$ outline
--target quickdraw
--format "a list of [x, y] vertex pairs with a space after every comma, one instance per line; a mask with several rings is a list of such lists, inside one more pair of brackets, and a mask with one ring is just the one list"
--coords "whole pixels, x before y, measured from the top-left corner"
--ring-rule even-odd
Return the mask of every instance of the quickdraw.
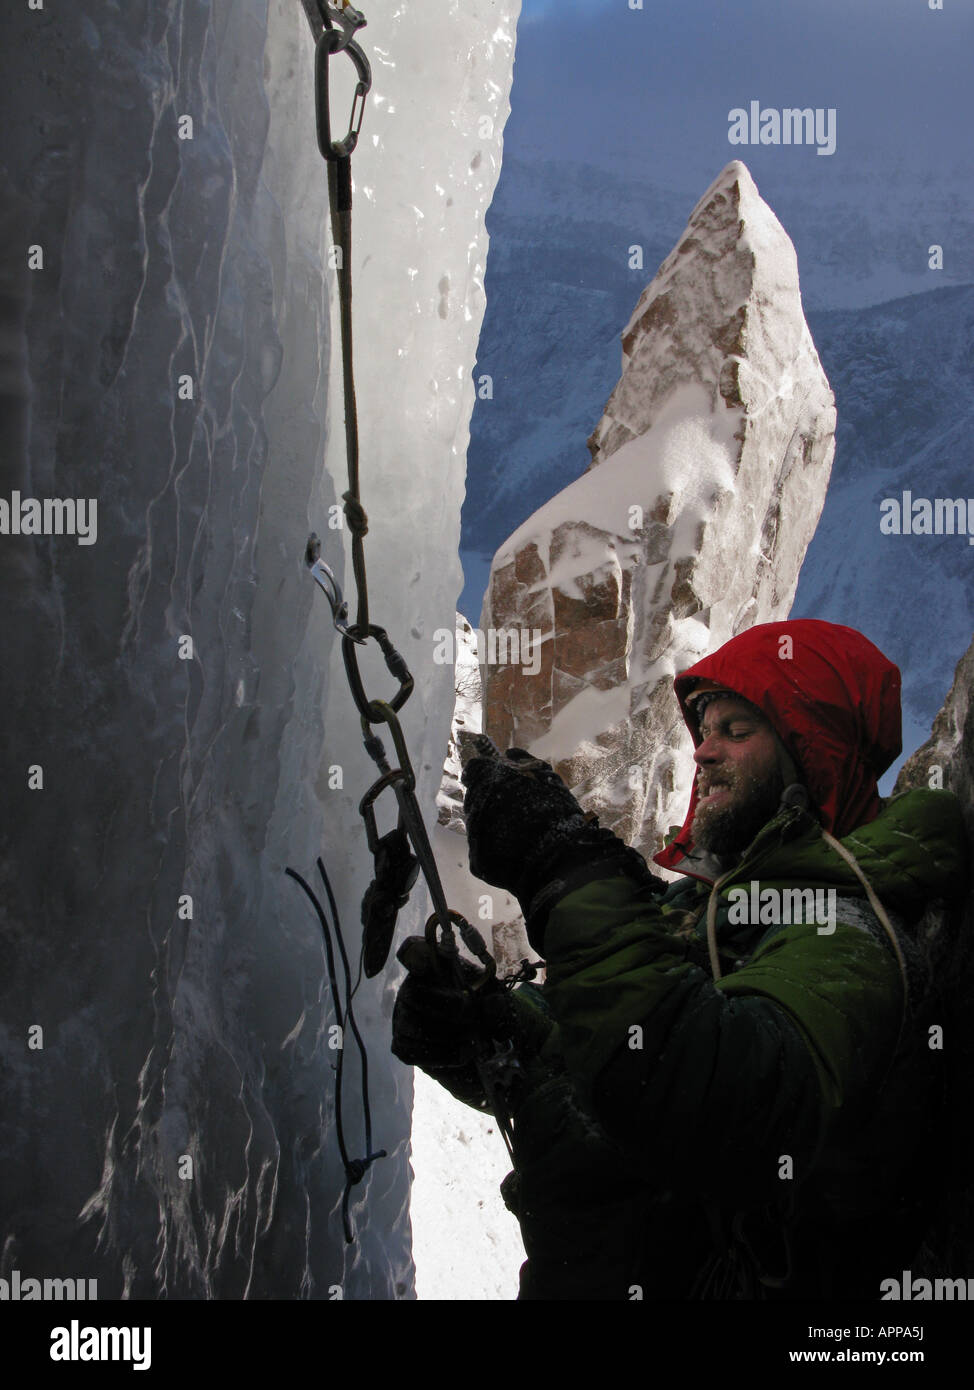
[[[352, 561], [357, 597], [356, 621], [350, 624], [348, 607], [335, 574], [321, 558], [320, 541], [312, 533], [304, 555], [311, 576], [326, 596], [339, 635], [349, 688], [360, 715], [364, 747], [381, 773], [359, 803], [376, 872], [362, 900], [362, 969], [370, 979], [384, 968], [391, 948], [397, 916], [421, 872], [434, 908], [424, 930], [437, 960], [456, 988], [467, 995], [496, 984], [496, 964], [478, 930], [448, 906], [415, 790], [416, 781], [398, 714], [414, 689], [413, 677], [384, 629], [371, 622], [363, 541], [369, 522], [359, 496], [359, 445], [352, 357], [351, 281], [351, 221], [352, 191], [350, 159], [360, 132], [366, 96], [371, 86], [371, 65], [353, 36], [367, 23], [359, 11], [346, 3], [340, 8], [323, 0], [301, 0], [316, 42], [316, 126], [319, 149], [326, 162], [333, 234], [341, 252], [337, 267], [341, 333], [346, 441], [349, 487], [343, 495], [345, 516], [352, 536]], [[329, 66], [332, 56], [345, 52], [355, 67], [357, 80], [347, 135], [333, 141], [329, 108]], [[499, 1083], [508, 1064], [508, 1050], [498, 1043], [477, 1061], [478, 1074], [513, 1164], [512, 1125], [499, 1100]], [[374, 639], [398, 688], [390, 700], [368, 699], [358, 662], [358, 649]], [[367, 1119], [365, 1160], [348, 1160], [339, 1116], [339, 1140], [347, 1178], [343, 1209], [347, 1241], [352, 1239], [347, 1213], [349, 1192], [378, 1154], [371, 1153], [365, 1061], [363, 1052], [363, 1099]], [[386, 789], [392, 789], [399, 809], [396, 828], [380, 837], [376, 824], [374, 804]], [[483, 977], [472, 986], [464, 982], [453, 926], [467, 948], [484, 966]], [[372, 726], [386, 724], [395, 749], [396, 767], [389, 764], [384, 743]], [[315, 904], [328, 943], [325, 914], [304, 879], [288, 870]], [[337, 927], [337, 912], [323, 867], [319, 862]], [[522, 974], [503, 984], [512, 985]]]

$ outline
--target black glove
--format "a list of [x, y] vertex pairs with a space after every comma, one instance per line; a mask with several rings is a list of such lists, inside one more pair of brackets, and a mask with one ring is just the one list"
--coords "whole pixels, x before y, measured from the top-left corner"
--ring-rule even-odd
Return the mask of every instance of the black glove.
[[[449, 963], [452, 958], [440, 947], [436, 947], [436, 957], [424, 936], [406, 938], [397, 952], [397, 958], [409, 972], [397, 995], [392, 1020], [392, 1051], [404, 1063], [424, 1068], [465, 1067], [475, 1059], [482, 1044], [483, 1028], [481, 991], [466, 993], [458, 986]], [[470, 989], [482, 981], [486, 973], [483, 968], [457, 956], [463, 981]]]
[[[494, 979], [467, 995], [452, 980], [452, 971], [441, 977], [437, 962], [450, 959], [439, 945], [435, 957], [425, 937], [409, 937], [396, 955], [409, 972], [399, 991], [394, 1008], [392, 1052], [403, 1062], [419, 1067], [461, 1101], [483, 1112], [492, 1108], [484, 1087], [484, 1066], [508, 1105], [517, 1104], [531, 1078], [526, 1069], [548, 1040], [554, 1021], [539, 991], [529, 987], [512, 991]], [[460, 966], [465, 980], [472, 985], [486, 973], [461, 957]]]
[[467, 789], [464, 805], [471, 873], [487, 883], [504, 888], [523, 901], [530, 893], [531, 872], [539, 857], [573, 839], [587, 824], [585, 814], [573, 795], [550, 766], [516, 747], [500, 758], [477, 757], [469, 761], [461, 777]]
[[[394, 1008], [392, 1051], [402, 1062], [419, 1067], [461, 1101], [483, 1112], [491, 1108], [478, 1062], [488, 1064], [497, 1053], [520, 1057], [534, 1054], [543, 1043], [553, 1024], [537, 1006], [532, 1007], [494, 979], [471, 993], [465, 993], [455, 984], [452, 970], [440, 974], [438, 963], [451, 959], [438, 945], [435, 956], [425, 937], [409, 937], [396, 955], [409, 972], [399, 991]], [[460, 969], [469, 986], [483, 979], [484, 970], [461, 958]]]
[[543, 930], [550, 910], [559, 897], [593, 878], [621, 870], [662, 890], [666, 887], [649, 872], [642, 857], [586, 813], [551, 766], [516, 748], [499, 758], [476, 757], [467, 764], [462, 779], [468, 790], [464, 802], [471, 873], [489, 883], [507, 890], [517, 897], [525, 917], [529, 942], [543, 955]]

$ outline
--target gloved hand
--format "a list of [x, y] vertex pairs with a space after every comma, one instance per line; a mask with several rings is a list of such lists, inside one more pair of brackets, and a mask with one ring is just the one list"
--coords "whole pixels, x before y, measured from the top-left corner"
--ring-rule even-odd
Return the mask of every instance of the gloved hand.
[[528, 938], [534, 948], [543, 954], [543, 935], [548, 913], [559, 896], [605, 871], [613, 872], [616, 867], [651, 885], [664, 886], [648, 870], [642, 857], [586, 813], [552, 767], [515, 747], [500, 758], [476, 757], [468, 763], [461, 777], [467, 789], [464, 805], [471, 872], [486, 882], [506, 889], [517, 897], [525, 917]]
[[[449, 965], [450, 956], [438, 946], [437, 959], [424, 936], [406, 938], [397, 952], [397, 958], [409, 972], [397, 995], [392, 1020], [392, 1051], [404, 1063], [430, 1069], [467, 1067], [478, 1054], [484, 1034], [482, 990], [472, 994], [463, 992], [456, 983]], [[484, 978], [486, 971], [458, 956], [460, 970], [465, 983], [472, 987]]]
[[524, 750], [512, 748], [501, 758], [476, 757], [469, 761], [461, 777], [467, 789], [464, 806], [471, 872], [483, 881], [511, 892], [523, 902], [532, 867], [544, 855], [578, 835], [588, 823], [579, 803], [550, 765], [534, 758]]
[[[509, 1101], [515, 1094], [517, 1081], [526, 1077], [522, 1067], [539, 1053], [554, 1025], [540, 992], [530, 987], [512, 991], [494, 979], [466, 996], [452, 980], [452, 972], [441, 977], [433, 951], [424, 937], [409, 937], [396, 955], [409, 972], [399, 991], [394, 1008], [392, 1052], [403, 1062], [420, 1068], [460, 1100], [482, 1111], [491, 1108], [476, 1058], [492, 1072], [494, 1085], [507, 1087]], [[460, 968], [467, 983], [475, 984], [486, 972], [461, 957]], [[494, 1068], [498, 1052], [504, 1057], [508, 1074], [503, 1081]], [[439, 945], [436, 956], [449, 959]]]

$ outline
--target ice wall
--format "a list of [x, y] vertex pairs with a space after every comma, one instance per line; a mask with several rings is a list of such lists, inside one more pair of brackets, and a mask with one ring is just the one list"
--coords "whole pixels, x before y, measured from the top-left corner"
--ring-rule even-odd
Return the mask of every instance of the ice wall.
[[[347, 933], [357, 940], [358, 902], [372, 872], [356, 804], [373, 776], [344, 680], [339, 643], [301, 561], [310, 528], [325, 537], [325, 558], [342, 573], [347, 537], [327, 520], [346, 485], [337, 367], [330, 354], [334, 291], [324, 171], [314, 140], [311, 38], [299, 0], [172, 0], [121, 6], [84, 0], [70, 7], [8, 10], [3, 17], [5, 172], [1, 495], [97, 499], [97, 543], [81, 546], [73, 536], [0, 536], [7, 615], [3, 631], [2, 1007], [0, 1013], [3, 1275], [97, 1278], [99, 1297], [398, 1297], [412, 1292], [407, 1209], [410, 1074], [388, 1055], [393, 976], [363, 985], [356, 1010], [370, 1044], [375, 1142], [390, 1151], [353, 1194], [358, 1244], [345, 1247], [338, 1213], [344, 1178], [335, 1145], [330, 1011], [318, 925], [283, 866], [309, 874], [319, 851], [332, 872]], [[431, 824], [453, 703], [453, 669], [434, 664], [432, 632], [452, 622], [461, 581], [457, 551], [474, 354], [483, 309], [484, 215], [499, 169], [519, 0], [427, 3], [366, 6], [374, 83], [353, 165], [356, 360], [374, 619], [387, 627], [418, 680], [404, 719]], [[346, 1070], [348, 1145], [363, 1152], [353, 1053]], [[365, 662], [380, 696], [390, 691], [381, 663]], [[420, 928], [420, 901], [400, 920], [403, 931]], [[28, 246], [41, 246], [43, 267], [27, 271]]]

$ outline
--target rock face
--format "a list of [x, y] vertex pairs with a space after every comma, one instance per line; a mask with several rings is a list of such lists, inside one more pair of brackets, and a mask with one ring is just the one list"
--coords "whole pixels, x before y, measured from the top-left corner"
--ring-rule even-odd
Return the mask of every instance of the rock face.
[[914, 787], [941, 786], [951, 791], [960, 798], [964, 806], [969, 836], [974, 843], [974, 710], [971, 703], [971, 694], [974, 689], [974, 642], [957, 665], [953, 683], [941, 710], [935, 718], [929, 740], [908, 759], [899, 773], [895, 788], [898, 793]]
[[681, 816], [691, 773], [690, 746], [671, 693], [674, 673], [753, 624], [787, 617], [803, 558], [822, 508], [834, 451], [835, 403], [803, 316], [794, 248], [741, 162], [726, 167], [694, 209], [685, 233], [642, 295], [623, 333], [623, 373], [591, 438], [591, 469], [532, 516], [496, 553], [480, 627], [515, 631], [540, 638], [540, 663], [489, 662], [484, 665], [485, 729], [501, 747], [519, 744], [552, 761], [590, 810], [646, 854], [659, 849], [664, 829]]

